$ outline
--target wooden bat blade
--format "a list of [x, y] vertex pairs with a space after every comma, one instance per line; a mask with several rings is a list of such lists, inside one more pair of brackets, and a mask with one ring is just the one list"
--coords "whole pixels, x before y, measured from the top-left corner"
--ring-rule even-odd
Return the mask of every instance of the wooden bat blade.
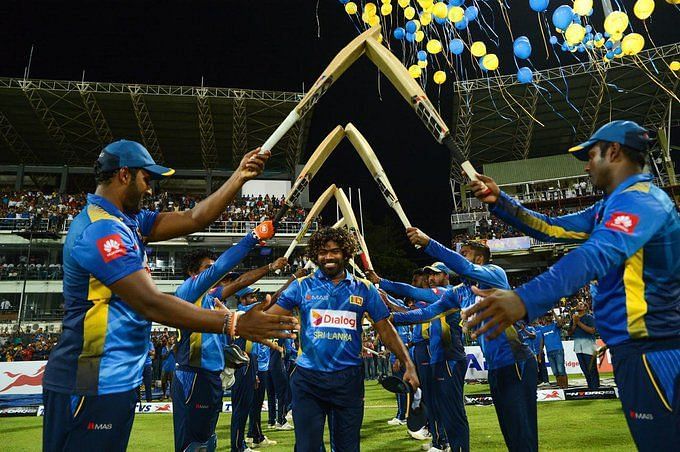
[[312, 207], [305, 218], [303, 223], [295, 238], [293, 240], [284, 255], [287, 259], [291, 256], [295, 248], [304, 237], [313, 222], [318, 216], [319, 214], [327, 204], [331, 198], [335, 196], [335, 192], [337, 188], [335, 184], [331, 184], [322, 194], [317, 200]]
[[352, 234], [354, 235], [358, 242], [361, 255], [362, 262], [367, 270], [373, 268], [367, 246], [362, 235], [361, 235], [357, 220], [350, 203], [349, 200], [342, 189], [338, 188], [336, 191], [336, 200], [345, 220], [346, 225]]

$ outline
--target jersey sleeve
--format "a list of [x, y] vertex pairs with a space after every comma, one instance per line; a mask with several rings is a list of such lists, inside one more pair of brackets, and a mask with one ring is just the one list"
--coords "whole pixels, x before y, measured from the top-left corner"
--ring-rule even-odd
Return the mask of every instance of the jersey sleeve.
[[530, 321], [544, 314], [562, 297], [570, 296], [594, 279], [600, 279], [612, 269], [621, 265], [631, 258], [630, 265], [643, 266], [642, 257], [638, 252], [665, 223], [667, 219], [667, 214], [660, 203], [639, 192], [624, 192], [617, 195], [608, 205], [603, 214], [602, 221], [594, 230], [587, 242], [580, 247], [570, 252], [547, 271], [516, 289], [516, 292], [524, 302]]
[[453, 288], [446, 291], [439, 301], [433, 303], [426, 307], [404, 312], [399, 312], [393, 313], [393, 320], [395, 324], [413, 324], [422, 323], [438, 317], [444, 316], [453, 311], [459, 310], [461, 306], [459, 288]]
[[[187, 287], [180, 292], [178, 289], [178, 293], [186, 294], [192, 301], [206, 292], [213, 286], [219, 282], [225, 275], [241, 262], [258, 242], [253, 235], [249, 233], [236, 244], [221, 254], [212, 266], [197, 275], [186, 280], [181, 286], [187, 285]], [[221, 290], [214, 295], [222, 295]]]
[[159, 213], [158, 211], [154, 211], [145, 209], [139, 212], [136, 217], [140, 227], [140, 231], [143, 237], [146, 237], [150, 235], [154, 225]]
[[507, 278], [504, 272], [496, 266], [475, 264], [469, 261], [462, 255], [444, 246], [435, 240], [431, 238], [424, 251], [429, 255], [442, 262], [450, 269], [460, 275], [489, 287], [498, 288], [508, 288]]
[[292, 311], [300, 305], [301, 294], [300, 281], [296, 279], [281, 293], [276, 303], [279, 306], [288, 311]]
[[72, 255], [80, 265], [102, 283], [108, 286], [125, 277], [144, 268], [143, 263], [137, 253], [137, 245], [129, 228], [122, 223], [112, 220], [100, 220], [91, 224], [84, 229], [83, 233], [72, 249]]
[[381, 278], [380, 283], [380, 287], [386, 291], [390, 292], [398, 296], [409, 297], [419, 301], [424, 301], [428, 303], [435, 303], [440, 297], [434, 289], [428, 289], [418, 288], [405, 283], [395, 282]]
[[549, 242], [578, 243], [587, 240], [595, 224], [595, 216], [599, 203], [579, 212], [557, 217], [550, 217], [528, 209], [502, 191], [499, 200], [488, 210], [493, 214], [515, 228], [536, 239]]
[[389, 311], [381, 299], [377, 289], [371, 284], [369, 283], [365, 286], [367, 287], [365, 305], [366, 311], [374, 323], [389, 317]]

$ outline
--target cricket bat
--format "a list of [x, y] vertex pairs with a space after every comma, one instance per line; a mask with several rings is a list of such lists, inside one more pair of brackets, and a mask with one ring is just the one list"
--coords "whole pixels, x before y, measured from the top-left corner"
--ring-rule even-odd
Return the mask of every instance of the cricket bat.
[[289, 259], [294, 250], [307, 232], [313, 222], [326, 205], [330, 199], [334, 197], [337, 189], [334, 183], [327, 188], [317, 200], [308, 213], [298, 233], [283, 256]]
[[261, 147], [260, 154], [271, 150], [292, 126], [308, 112], [319, 100], [336, 80], [360, 57], [364, 54], [366, 40], [372, 37], [377, 37], [381, 30], [381, 27], [372, 27], [361, 34], [353, 40], [339, 52], [333, 59], [303, 98], [293, 110], [288, 115]]
[[325, 138], [318, 146], [305, 165], [291, 188], [284, 198], [283, 204], [277, 213], [273, 222], [275, 228], [285, 214], [294, 204], [328, 157], [338, 145], [345, 135], [344, 128], [338, 124]]
[[418, 83], [413, 79], [400, 61], [386, 48], [372, 37], [365, 40], [365, 51], [367, 56], [390, 81], [397, 90], [415, 111], [418, 116], [439, 143], [445, 145], [449, 150], [453, 159], [461, 166], [471, 181], [478, 181], [477, 172], [469, 161], [461, 152], [456, 145], [446, 124], [440, 116]]
[[349, 200], [342, 189], [338, 188], [336, 192], [336, 199], [345, 221], [345, 224], [352, 235], [354, 235], [357, 240], [359, 245], [360, 255], [364, 269], [367, 270], [372, 270], [373, 268], [368, 249], [363, 237], [360, 232], [356, 218]]

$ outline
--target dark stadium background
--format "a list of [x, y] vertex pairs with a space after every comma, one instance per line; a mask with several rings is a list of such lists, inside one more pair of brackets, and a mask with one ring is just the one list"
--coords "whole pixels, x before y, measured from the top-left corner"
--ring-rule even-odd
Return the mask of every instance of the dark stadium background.
[[[202, 76], [206, 86], [298, 91], [310, 86], [337, 51], [358, 33], [336, 0], [258, 1], [136, 1], [46, 2], [4, 0], [0, 5], [0, 68], [0, 76], [22, 77], [31, 46], [35, 45], [30, 78], [80, 80], [84, 69], [86, 80], [181, 85], [200, 85]], [[418, 225], [446, 244], [450, 238], [451, 194], [449, 184], [449, 158], [447, 152], [437, 144], [390, 85], [383, 78], [379, 95], [377, 69], [361, 59], [334, 86], [316, 107], [304, 160], [332, 127], [352, 121], [372, 144], [381, 160], [414, 225]], [[396, 217], [386, 207], [359, 158], [344, 145], [328, 162], [312, 184], [311, 195], [313, 199], [332, 181], [342, 187], [361, 188], [365, 215], [374, 223], [392, 223]], [[527, 34], [534, 44], [535, 62], [541, 68], [556, 64], [555, 60], [545, 60], [535, 13], [529, 11], [528, 0], [513, 0], [511, 14], [515, 34]], [[677, 14], [665, 14], [661, 11], [672, 7], [664, 2], [657, 2], [657, 8], [650, 25], [657, 46], [678, 41]], [[502, 73], [510, 73], [514, 68], [507, 43], [510, 39], [504, 24], [495, 28], [505, 43], [505, 53], [500, 54]], [[432, 85], [429, 92], [435, 103], [439, 102], [445, 119], [450, 120], [452, 94], [445, 89], [438, 100]], [[404, 234], [395, 234], [393, 247], [407, 249]], [[680, 145], [680, 130], [674, 130], [673, 142]], [[561, 53], [563, 63], [571, 64], [577, 61]], [[551, 2], [550, 11], [559, 3], [565, 5], [571, 1]], [[410, 257], [420, 260], [413, 250]], [[625, 1], [631, 9], [634, 1]]]

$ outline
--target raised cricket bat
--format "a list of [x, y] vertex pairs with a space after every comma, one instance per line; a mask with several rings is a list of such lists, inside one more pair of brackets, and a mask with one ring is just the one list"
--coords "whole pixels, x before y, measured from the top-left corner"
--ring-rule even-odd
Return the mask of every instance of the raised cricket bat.
[[335, 197], [336, 187], [334, 183], [327, 188], [317, 200], [308, 213], [298, 233], [291, 243], [284, 255], [284, 257], [289, 258], [292, 254], [294, 250], [307, 232], [309, 228], [331, 198]]
[[461, 166], [471, 181], [478, 181], [477, 173], [472, 165], [456, 145], [446, 124], [440, 116], [420, 86], [410, 75], [402, 63], [385, 47], [372, 37], [365, 40], [365, 52], [368, 57], [390, 81], [393, 85], [412, 107], [418, 116], [439, 143], [445, 145], [449, 150], [453, 159]]
[[336, 192], [336, 199], [345, 221], [345, 225], [348, 229], [355, 237], [359, 244], [360, 254], [363, 266], [365, 270], [372, 270], [373, 268], [367, 246], [363, 237], [360, 232], [359, 226], [348, 198], [347, 197], [342, 189], [338, 188]]
[[325, 138], [318, 146], [305, 165], [291, 188], [284, 198], [283, 204], [277, 213], [273, 221], [275, 227], [288, 210], [294, 204], [328, 157], [338, 145], [345, 135], [344, 128], [338, 124]]
[[381, 30], [381, 27], [372, 27], [361, 34], [353, 40], [339, 52], [333, 59], [303, 98], [293, 110], [288, 115], [261, 147], [260, 154], [271, 150], [292, 126], [308, 112], [319, 100], [336, 80], [360, 57], [364, 54], [365, 48], [365, 43], [368, 38], [377, 37]]
[[387, 176], [375, 153], [363, 135], [349, 122], [345, 127], [345, 131], [346, 135], [356, 150], [376, 182], [381, 192], [388, 204], [396, 213], [405, 228], [410, 228], [411, 225]]

